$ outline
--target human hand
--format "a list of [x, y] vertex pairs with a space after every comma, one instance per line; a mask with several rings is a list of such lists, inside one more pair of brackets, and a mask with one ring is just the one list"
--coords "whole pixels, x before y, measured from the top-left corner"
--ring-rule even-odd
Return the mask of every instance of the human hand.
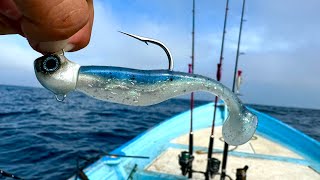
[[0, 35], [9, 34], [19, 34], [27, 39], [32, 48], [37, 51], [44, 54], [47, 53], [57, 52], [63, 49], [66, 51], [76, 51], [85, 47], [89, 43], [91, 34], [94, 13], [93, 12], [93, 0], [0, 0]]

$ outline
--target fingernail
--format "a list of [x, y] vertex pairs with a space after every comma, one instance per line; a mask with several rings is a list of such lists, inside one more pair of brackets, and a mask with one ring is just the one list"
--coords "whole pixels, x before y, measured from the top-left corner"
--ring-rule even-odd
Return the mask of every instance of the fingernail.
[[63, 48], [65, 52], [66, 51], [67, 52], [73, 50], [75, 46], [76, 45], [72, 44], [68, 43], [69, 44], [65, 44], [67, 45]]
[[45, 54], [50, 53], [54, 53], [63, 50], [66, 52], [71, 51], [74, 49], [75, 45], [67, 42], [69, 41], [67, 40], [54, 41], [46, 42], [37, 42], [29, 39], [29, 43], [33, 48], [34, 49], [39, 52]]
[[39, 42], [37, 47], [37, 51], [44, 53], [52, 53], [57, 52], [63, 49], [67, 46], [67, 40], [62, 40], [58, 41], [54, 41], [44, 42]]

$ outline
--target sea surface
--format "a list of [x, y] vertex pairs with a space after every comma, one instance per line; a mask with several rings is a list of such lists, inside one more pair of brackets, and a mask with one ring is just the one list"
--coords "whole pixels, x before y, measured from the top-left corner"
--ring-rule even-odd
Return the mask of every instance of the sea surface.
[[[85, 96], [79, 93], [74, 93], [68, 96], [66, 100], [61, 103], [56, 101], [53, 94], [42, 88], [21, 87], [0, 85], [0, 169], [26, 179], [43, 179], [48, 180], [65, 179], [75, 174], [78, 162], [80, 167], [90, 162], [83, 160], [84, 158], [88, 159], [92, 159], [112, 150], [162, 121], [182, 112], [189, 109], [189, 101], [181, 99], [172, 99], [157, 105], [146, 107], [132, 107], [99, 101]], [[320, 110], [256, 105], [251, 105], [251, 107], [277, 118], [312, 137], [320, 142]], [[195, 105], [197, 106], [208, 103], [207, 101], [196, 101]]]

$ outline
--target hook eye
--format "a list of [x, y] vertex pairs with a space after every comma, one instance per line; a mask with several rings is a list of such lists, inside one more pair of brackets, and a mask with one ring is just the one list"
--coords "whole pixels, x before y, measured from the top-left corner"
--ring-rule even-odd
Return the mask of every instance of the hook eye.
[[45, 59], [43, 59], [41, 67], [42, 67], [41, 69], [45, 72], [51, 73], [54, 72], [59, 69], [60, 65], [61, 65], [60, 60], [60, 59], [57, 55], [53, 54], [50, 55], [44, 56], [42, 57]]

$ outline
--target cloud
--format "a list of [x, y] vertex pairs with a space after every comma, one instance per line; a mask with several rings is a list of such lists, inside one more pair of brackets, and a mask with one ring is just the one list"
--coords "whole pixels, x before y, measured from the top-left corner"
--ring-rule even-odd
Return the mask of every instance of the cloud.
[[16, 35], [10, 35], [8, 36], [1, 36], [0, 41], [0, 80], [0, 84], [10, 84], [26, 86], [32, 86], [36, 85], [39, 86], [35, 78], [33, 70], [33, 60], [40, 55], [32, 50], [32, 49], [25, 40], [25, 39]]

